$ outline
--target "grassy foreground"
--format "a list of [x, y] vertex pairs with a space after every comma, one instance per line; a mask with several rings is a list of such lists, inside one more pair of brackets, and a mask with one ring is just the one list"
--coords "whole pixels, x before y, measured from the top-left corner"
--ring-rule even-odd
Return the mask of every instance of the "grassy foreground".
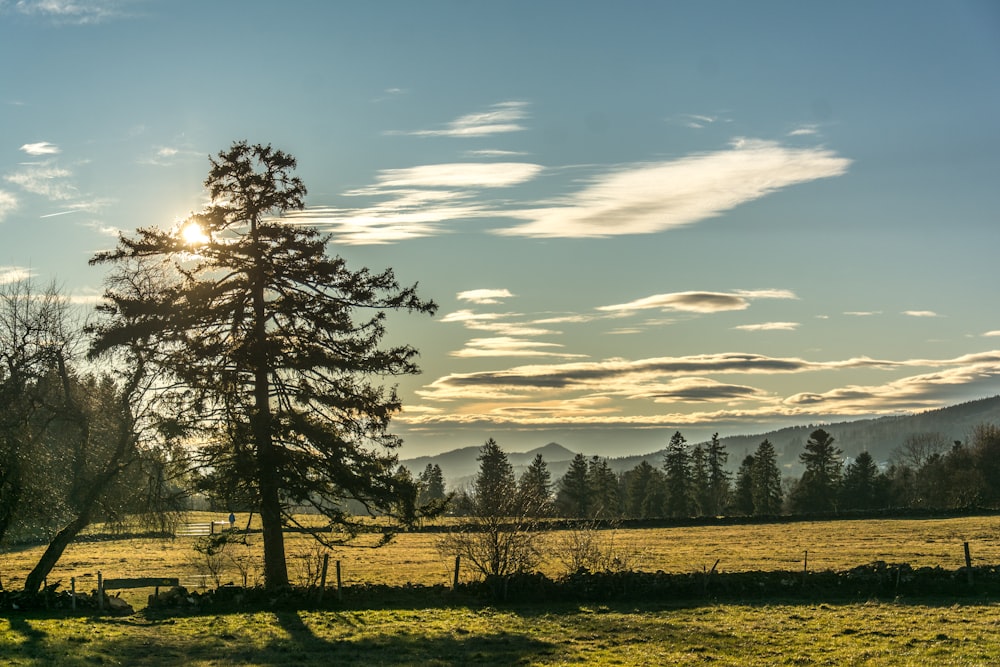
[[710, 663], [724, 665], [988, 665], [1000, 663], [1000, 606], [993, 604], [948, 605], [897, 603], [669, 607], [587, 606], [461, 607], [335, 611], [291, 611], [149, 619], [141, 617], [52, 619], [16, 616], [0, 620], [0, 662], [6, 665], [214, 665], [466, 665], [470, 664], [531, 665], [649, 665]]
[[[0, 665], [306, 665], [457, 665], [480, 664], [569, 665], [647, 665], [712, 663], [723, 665], [831, 664], [837, 665], [1000, 665], [1000, 603], [984, 597], [845, 603], [826, 601], [679, 605], [668, 601], [587, 605], [565, 603], [483, 606], [438, 596], [369, 608], [180, 615], [168, 617], [142, 613], [127, 617], [38, 615], [0, 610]], [[637, 571], [701, 572], [719, 560], [718, 571], [845, 569], [877, 560], [952, 569], [964, 566], [963, 542], [970, 542], [974, 565], [1000, 562], [1000, 516], [941, 519], [813, 522], [783, 524], [623, 530], [606, 533]], [[96, 571], [108, 576], [195, 576], [201, 571], [191, 538], [82, 542], [72, 545], [49, 581], [76, 578], [79, 591], [92, 588]], [[344, 586], [364, 584], [447, 584], [453, 562], [436, 550], [434, 533], [409, 533], [384, 548], [337, 548], [330, 557], [343, 563]], [[42, 548], [28, 547], [0, 554], [0, 576], [7, 589], [17, 588]], [[317, 551], [305, 537], [289, 534], [289, 554], [293, 577], [315, 562]], [[551, 534], [545, 573], [559, 575], [558, 534]], [[142, 607], [149, 590], [126, 591], [135, 607]]]

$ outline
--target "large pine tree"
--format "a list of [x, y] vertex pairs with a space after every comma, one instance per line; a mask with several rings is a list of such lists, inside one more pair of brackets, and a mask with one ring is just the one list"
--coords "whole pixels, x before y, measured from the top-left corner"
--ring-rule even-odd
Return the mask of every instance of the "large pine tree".
[[329, 238], [308, 227], [283, 221], [280, 215], [304, 207], [305, 185], [293, 174], [295, 159], [279, 150], [240, 141], [213, 158], [206, 184], [212, 205], [175, 228], [142, 227], [132, 236], [121, 235], [116, 249], [96, 255], [90, 262], [115, 266], [100, 310], [104, 317], [95, 328], [94, 354], [127, 343], [141, 342], [152, 354], [152, 360], [174, 376], [186, 402], [188, 424], [203, 428], [202, 461], [211, 472], [210, 485], [238, 487], [256, 504], [262, 519], [266, 586], [280, 587], [288, 584], [282, 531], [293, 505], [307, 503], [334, 521], [350, 528], [354, 523], [344, 510], [346, 500], [357, 500], [375, 510], [396, 507], [401, 496], [415, 497], [415, 488], [400, 489], [402, 478], [394, 475], [397, 438], [387, 432], [390, 417], [401, 408], [395, 389], [380, 385], [385, 376], [416, 373], [416, 350], [408, 345], [382, 347], [387, 310], [433, 313], [436, 305], [418, 298], [415, 287], [401, 288], [390, 269], [380, 273], [348, 269], [343, 259], [327, 255]]

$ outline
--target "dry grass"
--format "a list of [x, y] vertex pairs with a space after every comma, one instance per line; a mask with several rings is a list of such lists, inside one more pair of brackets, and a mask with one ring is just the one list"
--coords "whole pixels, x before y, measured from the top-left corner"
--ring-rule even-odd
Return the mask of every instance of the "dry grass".
[[[602, 530], [601, 538], [614, 541], [614, 548], [634, 570], [680, 572], [701, 571], [719, 561], [718, 571], [800, 570], [807, 551], [809, 570], [846, 569], [878, 560], [954, 569], [964, 565], [963, 541], [970, 543], [974, 564], [1000, 564], [1000, 516], [942, 519], [839, 521], [731, 526]], [[194, 584], [206, 573], [194, 548], [196, 537], [168, 539], [134, 539], [71, 544], [50, 577], [68, 586], [71, 577], [76, 577], [78, 590], [89, 590], [96, 586], [96, 573], [101, 570], [106, 577], [175, 576]], [[334, 564], [340, 560], [343, 584], [450, 584], [454, 563], [453, 558], [438, 552], [436, 533], [401, 533], [389, 545], [374, 549], [375, 537], [363, 535], [354, 545], [329, 549], [331, 563], [328, 582], [334, 582]], [[295, 583], [304, 583], [316, 573], [323, 552], [309, 536], [298, 533], [285, 534], [290, 574]], [[0, 580], [6, 588], [18, 588], [44, 547], [30, 547], [0, 553]], [[557, 551], [566, 534], [554, 531], [545, 535], [548, 557], [541, 570], [552, 577], [564, 573]], [[251, 559], [249, 583], [254, 584], [254, 567], [259, 578], [259, 534], [251, 535], [251, 548], [243, 552]], [[241, 572], [232, 562], [226, 562], [220, 580], [241, 583]], [[191, 521], [207, 521], [220, 516], [203, 514], [190, 516]], [[462, 579], [474, 578], [475, 573], [463, 570]], [[240, 516], [236, 525], [243, 528], [247, 517]]]

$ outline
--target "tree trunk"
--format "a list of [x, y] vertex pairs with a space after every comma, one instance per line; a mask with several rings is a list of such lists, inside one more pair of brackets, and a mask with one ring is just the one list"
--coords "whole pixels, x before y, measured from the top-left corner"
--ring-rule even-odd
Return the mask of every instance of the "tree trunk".
[[62, 555], [65, 549], [73, 540], [90, 522], [89, 513], [83, 513], [72, 521], [61, 530], [57, 534], [49, 544], [34, 568], [26, 578], [23, 591], [31, 593], [38, 592], [47, 577]]
[[251, 419], [251, 430], [256, 444], [258, 486], [260, 497], [260, 508], [264, 557], [264, 569], [265, 587], [271, 589], [286, 587], [289, 583], [285, 555], [279, 486], [278, 466], [272, 436], [269, 377], [270, 360], [267, 351], [267, 335], [265, 303], [265, 281], [262, 252], [257, 241], [258, 228], [254, 223], [252, 230], [255, 242], [255, 265], [252, 271], [252, 296], [254, 313], [252, 351], [252, 360], [255, 375], [254, 390], [254, 407]]

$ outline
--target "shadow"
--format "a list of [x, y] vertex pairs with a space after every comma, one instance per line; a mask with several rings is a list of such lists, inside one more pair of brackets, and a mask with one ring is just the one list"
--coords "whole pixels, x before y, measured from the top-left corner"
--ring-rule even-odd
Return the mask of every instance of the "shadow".
[[[424, 665], [461, 666], [472, 664], [527, 664], [541, 662], [557, 653], [557, 645], [520, 633], [496, 629], [472, 631], [455, 628], [440, 636], [405, 629], [375, 634], [365, 631], [364, 624], [332, 612], [313, 613], [280, 611], [273, 614], [270, 627], [280, 627], [283, 635], [255, 645], [244, 640], [246, 629], [235, 634], [230, 630], [211, 631], [211, 622], [203, 624], [204, 631], [194, 637], [171, 627], [179, 624], [177, 619], [145, 620], [134, 618], [99, 618], [92, 621], [116, 638], [87, 644], [87, 656], [71, 649], [65, 641], [48, 640], [43, 633], [32, 635], [35, 646], [0, 652], [0, 663], [11, 657], [19, 664], [76, 667], [100, 662], [143, 667], [216, 663], [232, 664], [318, 666]], [[323, 637], [314, 628], [329, 631], [331, 637]], [[23, 627], [21, 632], [31, 633], [30, 627]]]
[[29, 621], [31, 617], [26, 617], [19, 615], [13, 614], [7, 617], [12, 632], [19, 634], [25, 639], [25, 645], [29, 648], [42, 646], [49, 637], [46, 633], [32, 626]]

